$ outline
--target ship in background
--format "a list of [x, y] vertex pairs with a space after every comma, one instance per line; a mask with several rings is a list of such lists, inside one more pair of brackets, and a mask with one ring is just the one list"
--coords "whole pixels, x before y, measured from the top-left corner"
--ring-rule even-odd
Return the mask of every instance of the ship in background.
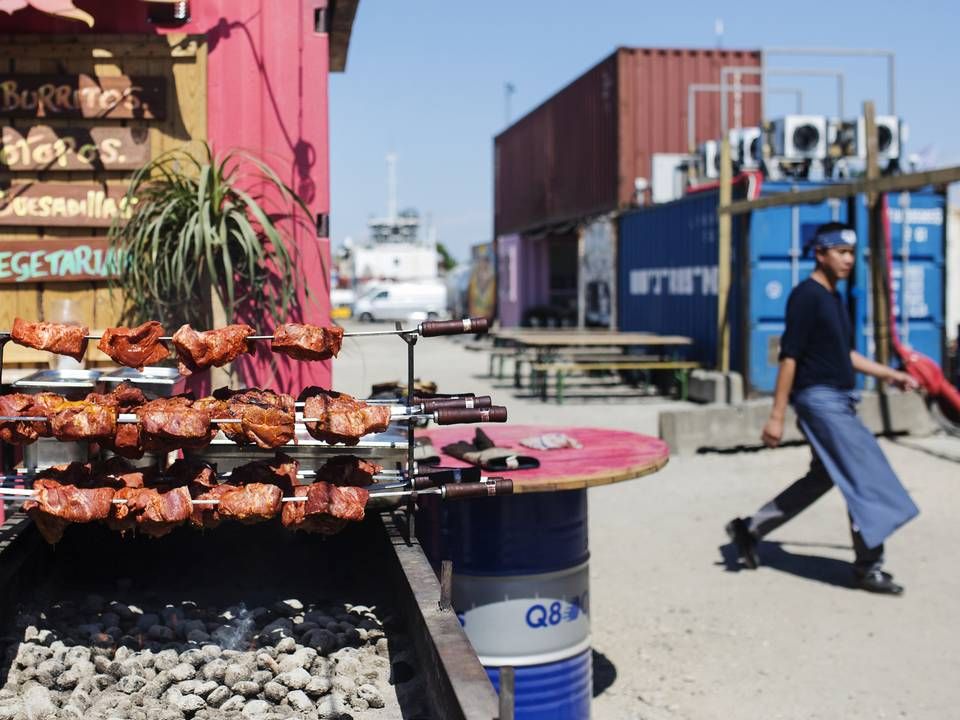
[[386, 216], [369, 219], [367, 238], [358, 243], [347, 237], [334, 258], [335, 271], [332, 284], [331, 301], [336, 316], [343, 317], [353, 315], [364, 320], [400, 320], [444, 316], [447, 311], [447, 290], [445, 281], [440, 277], [441, 256], [438, 252], [436, 228], [429, 223], [425, 228], [416, 209], [398, 210], [396, 165], [398, 156], [391, 152], [386, 156], [388, 173], [388, 199]]

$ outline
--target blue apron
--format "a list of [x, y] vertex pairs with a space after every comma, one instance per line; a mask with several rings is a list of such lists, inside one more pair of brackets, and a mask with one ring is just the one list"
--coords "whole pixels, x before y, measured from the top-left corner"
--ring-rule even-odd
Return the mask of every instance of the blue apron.
[[894, 472], [873, 435], [856, 415], [856, 404], [859, 400], [857, 393], [819, 385], [805, 388], [793, 395], [792, 400], [800, 428], [828, 473], [830, 478], [844, 496], [849, 511], [868, 548], [877, 547], [898, 528], [916, 516], [919, 510]]

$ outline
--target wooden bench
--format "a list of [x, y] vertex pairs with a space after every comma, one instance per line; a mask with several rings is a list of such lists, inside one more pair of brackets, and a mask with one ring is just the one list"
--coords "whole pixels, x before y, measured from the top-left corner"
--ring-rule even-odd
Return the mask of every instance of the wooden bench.
[[583, 360], [574, 361], [558, 360], [550, 362], [536, 362], [531, 365], [533, 388], [538, 391], [543, 401], [548, 400], [549, 388], [549, 372], [554, 371], [556, 379], [556, 395], [558, 404], [562, 404], [564, 395], [564, 380], [568, 375], [576, 372], [593, 371], [644, 370], [669, 370], [674, 372], [680, 386], [680, 399], [687, 399], [689, 372], [700, 367], [700, 363], [690, 361], [670, 360], [640, 360], [623, 355], [623, 359]]

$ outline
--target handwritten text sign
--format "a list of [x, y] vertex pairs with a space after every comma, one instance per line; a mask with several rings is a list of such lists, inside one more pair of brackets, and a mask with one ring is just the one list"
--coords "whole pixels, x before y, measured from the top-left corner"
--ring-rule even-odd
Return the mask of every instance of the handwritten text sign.
[[166, 85], [163, 77], [140, 77], [132, 78], [124, 76], [102, 77], [87, 75], [27, 75], [0, 73], [0, 116], [40, 118], [101, 118], [163, 120], [166, 112]]
[[132, 210], [121, 188], [92, 183], [76, 184], [33, 182], [16, 182], [8, 186], [0, 186], [0, 226], [62, 226], [110, 227], [116, 217], [129, 218]]
[[75, 128], [53, 128], [43, 125], [38, 125], [25, 130], [7, 126], [0, 128], [0, 168], [12, 171], [58, 171], [127, 170], [138, 169], [150, 159], [150, 145], [148, 131], [144, 128], [111, 127]]
[[117, 265], [107, 237], [71, 237], [67, 238], [40, 238], [30, 241], [0, 241], [0, 284], [17, 283], [96, 280], [117, 276]]

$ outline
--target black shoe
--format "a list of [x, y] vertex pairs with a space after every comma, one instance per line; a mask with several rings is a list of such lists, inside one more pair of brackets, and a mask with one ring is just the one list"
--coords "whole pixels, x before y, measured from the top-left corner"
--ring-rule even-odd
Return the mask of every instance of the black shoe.
[[736, 546], [738, 557], [748, 569], [756, 569], [759, 565], [759, 560], [756, 548], [757, 544], [757, 538], [751, 534], [745, 520], [741, 518], [735, 518], [726, 525], [725, 530], [731, 541]]
[[904, 587], [894, 582], [891, 574], [882, 571], [878, 569], [874, 569], [863, 573], [857, 572], [857, 587], [873, 593], [893, 595], [901, 595], [904, 591]]

